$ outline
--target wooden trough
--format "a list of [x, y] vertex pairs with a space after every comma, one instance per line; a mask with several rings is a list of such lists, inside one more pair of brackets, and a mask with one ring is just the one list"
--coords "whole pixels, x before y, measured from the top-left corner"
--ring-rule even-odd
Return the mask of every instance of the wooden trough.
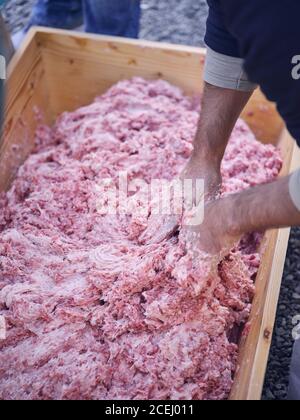
[[[92, 101], [95, 96], [104, 92], [119, 80], [139, 76], [149, 79], [162, 78], [180, 87], [188, 94], [200, 94], [203, 87], [202, 77], [206, 50], [196, 48], [83, 34], [43, 28], [32, 28], [22, 46], [13, 59], [8, 70], [6, 115], [4, 134], [0, 149], [0, 191], [7, 190], [15, 176], [17, 170], [32, 150], [37, 122], [35, 108], [42, 110], [47, 123], [51, 124], [60, 113], [67, 110], [71, 111]], [[240, 346], [239, 365], [231, 395], [231, 400], [259, 400], [261, 395], [271, 341], [289, 235], [289, 229], [269, 231], [265, 236], [262, 263], [256, 283], [256, 293], [250, 320], [251, 324], [248, 336], [242, 339]], [[278, 145], [281, 149], [284, 160], [282, 175], [286, 175], [300, 163], [299, 149], [286, 131], [274, 105], [269, 103], [258, 89], [242, 115], [260, 141]]]

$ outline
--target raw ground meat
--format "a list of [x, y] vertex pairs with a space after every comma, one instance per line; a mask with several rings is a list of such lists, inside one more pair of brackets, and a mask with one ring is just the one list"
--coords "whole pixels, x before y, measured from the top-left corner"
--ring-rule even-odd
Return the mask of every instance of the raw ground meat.
[[[230, 393], [238, 352], [235, 331], [247, 322], [254, 292], [254, 282], [260, 262], [259, 252], [260, 234], [247, 235], [235, 250], [213, 269], [211, 262], [203, 258], [195, 268], [181, 234], [159, 244], [140, 244], [139, 238], [147, 227], [150, 211], [144, 217], [131, 214], [119, 216], [100, 215], [97, 211], [96, 185], [104, 178], [112, 178], [116, 181], [119, 171], [127, 170], [131, 179], [138, 177], [150, 182], [152, 178], [171, 179], [179, 174], [191, 153], [199, 112], [198, 101], [185, 97], [180, 90], [163, 81], [148, 82], [138, 78], [118, 83], [91, 105], [61, 116], [53, 128], [42, 126], [38, 129], [36, 150], [20, 169], [11, 190], [0, 197], [0, 315], [6, 319], [7, 339], [0, 342], [0, 399], [226, 399]], [[282, 164], [279, 151], [272, 146], [258, 143], [245, 123], [240, 120], [235, 127], [223, 164], [224, 195], [276, 179]]]

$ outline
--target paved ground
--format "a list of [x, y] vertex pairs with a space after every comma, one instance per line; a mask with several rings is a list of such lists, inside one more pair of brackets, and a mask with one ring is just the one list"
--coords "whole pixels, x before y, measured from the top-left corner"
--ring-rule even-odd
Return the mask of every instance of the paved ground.
[[[265, 385], [264, 394], [264, 399], [271, 400], [281, 400], [286, 398], [288, 379], [288, 374], [293, 342], [292, 337], [293, 326], [292, 321], [293, 317], [300, 314], [300, 229], [294, 229], [291, 236], [286, 263], [274, 337]], [[207, 8], [205, 0], [143, 0], [143, 14], [141, 28], [141, 37], [147, 39], [203, 46]], [[12, 31], [17, 31], [25, 25], [28, 19], [34, 0], [8, 0], [4, 13], [7, 21]]]

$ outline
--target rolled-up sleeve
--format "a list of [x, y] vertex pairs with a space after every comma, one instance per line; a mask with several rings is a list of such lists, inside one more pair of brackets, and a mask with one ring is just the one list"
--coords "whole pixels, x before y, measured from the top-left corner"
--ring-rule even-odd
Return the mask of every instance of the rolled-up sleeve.
[[221, 54], [208, 47], [207, 52], [204, 74], [204, 80], [211, 85], [227, 89], [249, 92], [253, 91], [258, 86], [251, 82], [250, 82], [243, 67], [244, 63], [243, 59], [237, 57], [233, 57]]
[[297, 171], [291, 175], [290, 179], [289, 188], [291, 197], [294, 204], [299, 211], [300, 211], [300, 170]]
[[244, 69], [244, 60], [240, 57], [239, 48], [237, 41], [227, 30], [224, 21], [224, 17], [218, 0], [208, 0], [209, 8], [209, 14], [207, 22], [207, 29], [205, 39], [207, 47], [207, 55], [204, 74], [204, 80], [211, 85], [223, 88], [251, 92], [258, 86], [250, 82]]

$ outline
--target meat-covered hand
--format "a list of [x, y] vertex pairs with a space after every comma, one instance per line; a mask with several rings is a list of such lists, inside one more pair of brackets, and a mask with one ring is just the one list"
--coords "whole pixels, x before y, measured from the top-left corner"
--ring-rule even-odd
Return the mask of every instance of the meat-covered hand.
[[183, 228], [187, 243], [192, 247], [196, 255], [198, 249], [212, 255], [218, 255], [222, 251], [230, 251], [240, 238], [240, 233], [235, 229], [230, 199], [219, 199], [207, 203], [205, 207], [204, 220], [202, 224], [190, 227], [185, 225]]
[[193, 156], [183, 171], [181, 175], [182, 180], [190, 179], [196, 181], [197, 179], [204, 180], [204, 187], [205, 201], [209, 201], [215, 199], [219, 195], [221, 187], [222, 181], [220, 168], [220, 164], [215, 164], [205, 159], [199, 159]]
[[[188, 180], [192, 180], [195, 186], [197, 180], [204, 180], [204, 188], [205, 200], [215, 199], [219, 195], [221, 184], [221, 176], [219, 167], [217, 167], [204, 161], [204, 162], [192, 157], [183, 171], [180, 176], [180, 181]], [[148, 227], [140, 238], [140, 243], [159, 243], [166, 239], [170, 238], [182, 224], [182, 214], [172, 215], [156, 215], [154, 214], [149, 217]], [[183, 203], [184, 207], [187, 203]]]
[[148, 226], [139, 239], [139, 243], [144, 244], [157, 244], [163, 241], [172, 237], [178, 229], [180, 225], [180, 216], [172, 215], [161, 215], [151, 214], [148, 221]]
[[[204, 89], [201, 107], [201, 117], [199, 120], [198, 129], [194, 141], [194, 152], [189, 162], [181, 175], [181, 179], [203, 179], [205, 183], [205, 200], [215, 199], [218, 194], [221, 183], [220, 167], [231, 132], [242, 110], [253, 92], [243, 92], [235, 90], [220, 88], [204, 82]], [[178, 227], [181, 221], [181, 217], [167, 216], [160, 216], [154, 215], [150, 217], [148, 227], [140, 239], [142, 243], [146, 243], [151, 242], [158, 243], [171, 235]]]
[[290, 194], [290, 177], [285, 177], [271, 183], [257, 186], [236, 194], [230, 195], [226, 197], [207, 204], [205, 211], [204, 222], [196, 227], [192, 228], [186, 227], [190, 240], [195, 248], [213, 254], [219, 253], [222, 250], [228, 250], [236, 243], [243, 234], [256, 231], [263, 232], [269, 229], [278, 228], [282, 228], [290, 226], [299, 226], [300, 222], [300, 213], [298, 209], [295, 205]]

